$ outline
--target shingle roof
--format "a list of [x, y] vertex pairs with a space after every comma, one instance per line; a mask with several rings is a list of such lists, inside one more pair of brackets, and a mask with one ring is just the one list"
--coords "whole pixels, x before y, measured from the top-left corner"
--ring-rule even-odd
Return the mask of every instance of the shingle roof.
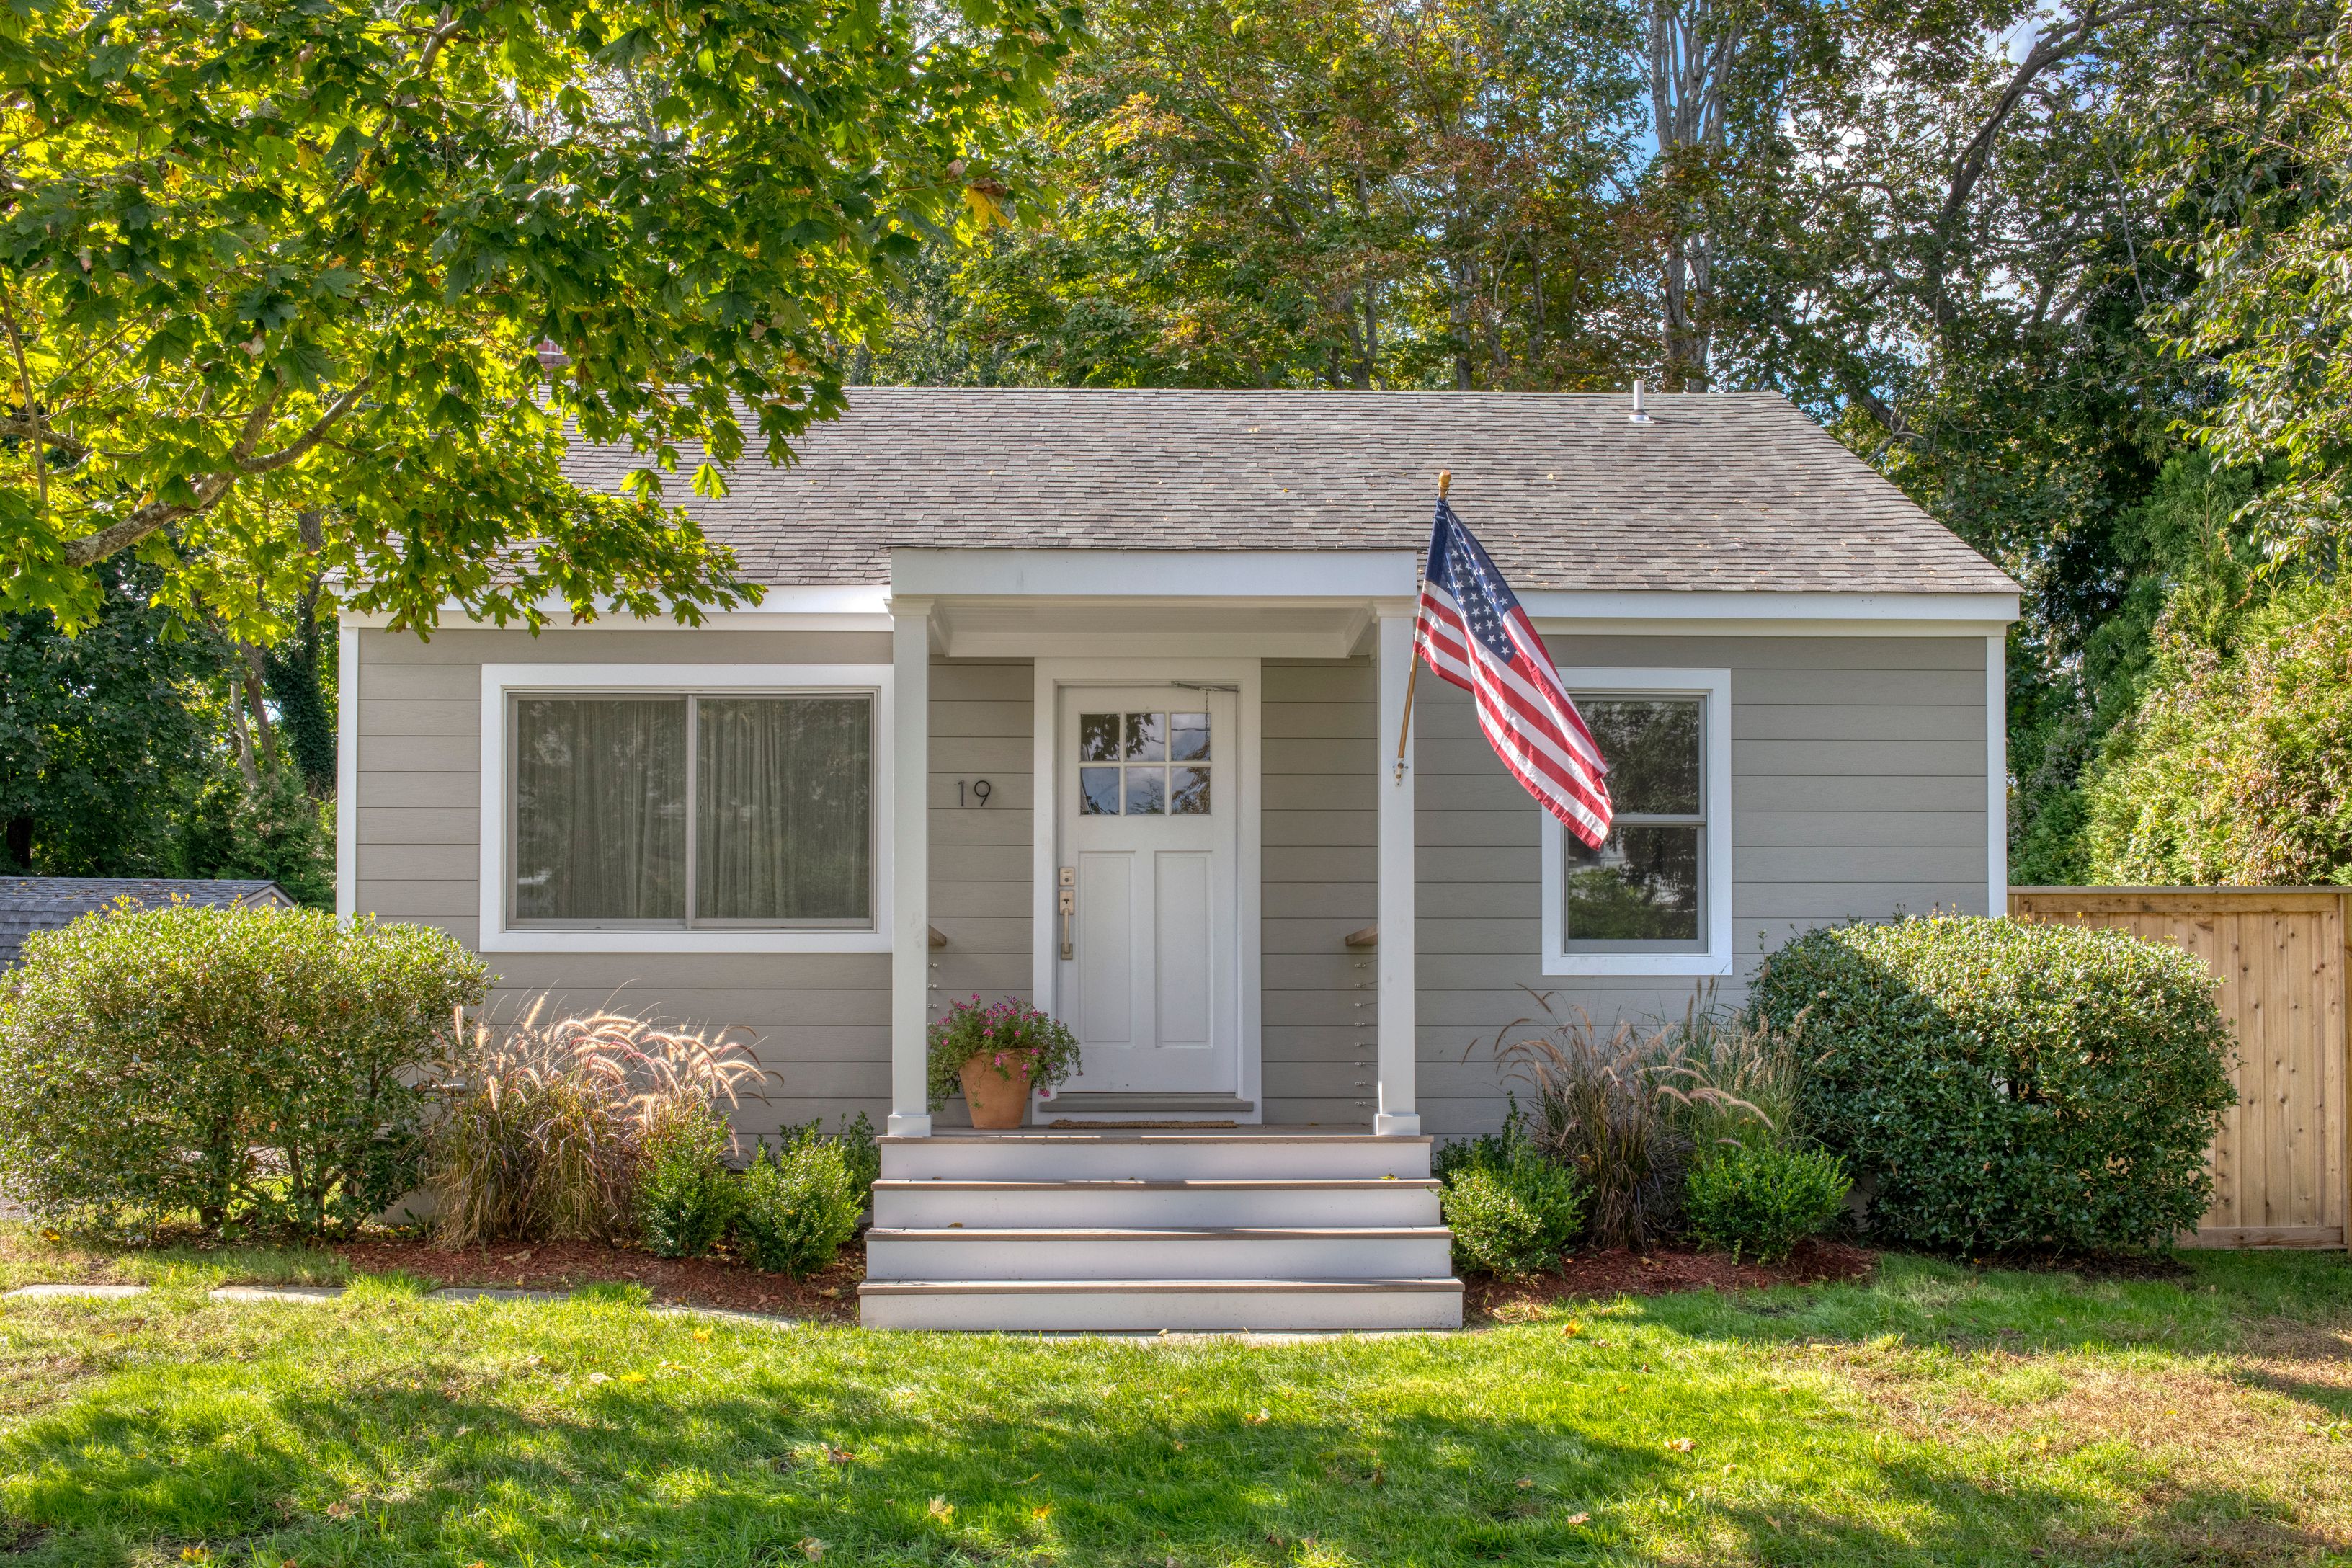
[[[883, 584], [892, 546], [1166, 550], [1418, 550], [1426, 543], [1436, 471], [1454, 471], [1454, 502], [1520, 589], [2015, 592], [2015, 584], [1778, 394], [1654, 397], [1648, 426], [1631, 425], [1625, 395], [1530, 394], [858, 389], [847, 415], [801, 437], [796, 467], [770, 468], [753, 443], [721, 499], [692, 497], [687, 479], [701, 455], [688, 451], [667, 491], [761, 583]], [[572, 470], [581, 482], [613, 489], [635, 460], [626, 451], [574, 446]]]
[[13, 965], [27, 934], [59, 929], [83, 914], [106, 908], [125, 897], [139, 905], [167, 904], [174, 900], [206, 907], [272, 906], [291, 908], [293, 901], [273, 879], [188, 879], [156, 878], [0, 878], [0, 970]]

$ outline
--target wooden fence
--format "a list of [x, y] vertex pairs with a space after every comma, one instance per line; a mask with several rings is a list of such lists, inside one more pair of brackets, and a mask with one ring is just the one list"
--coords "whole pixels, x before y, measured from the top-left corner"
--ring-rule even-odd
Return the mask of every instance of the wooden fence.
[[2240, 1105], [2227, 1113], [2211, 1152], [2214, 1199], [2193, 1240], [2196, 1246], [2344, 1247], [2352, 1195], [2347, 1187], [2347, 902], [2352, 892], [2312, 888], [2176, 889], [2042, 888], [2011, 889], [2008, 909], [2012, 918], [2118, 927], [2142, 938], [2175, 942], [2197, 955], [2223, 981], [2217, 1001], [2238, 1036]]

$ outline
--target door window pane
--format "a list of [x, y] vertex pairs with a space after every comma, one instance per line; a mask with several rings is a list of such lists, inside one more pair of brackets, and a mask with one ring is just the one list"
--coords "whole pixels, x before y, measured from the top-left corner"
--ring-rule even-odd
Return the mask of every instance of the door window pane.
[[1082, 815], [1119, 815], [1121, 803], [1120, 769], [1113, 767], [1083, 767], [1079, 770], [1080, 788], [1080, 810]]
[[687, 703], [683, 699], [531, 698], [515, 703], [513, 914], [519, 920], [629, 922], [681, 921], [685, 913], [687, 814], [685, 795]]
[[1079, 721], [1079, 757], [1084, 762], [1115, 762], [1119, 754], [1119, 735], [1120, 715], [1114, 713], [1081, 714]]
[[1125, 757], [1130, 761], [1164, 761], [1167, 757], [1167, 716], [1160, 713], [1129, 713], [1126, 715], [1127, 726]]
[[1566, 929], [1570, 942], [1696, 942], [1700, 939], [1699, 874], [1701, 826], [1618, 825], [1597, 852], [1567, 835]]
[[1600, 698], [1580, 700], [1577, 706], [1609, 767], [1607, 785], [1617, 816], [1695, 816], [1702, 810], [1701, 701], [1692, 698]]
[[1163, 815], [1166, 811], [1166, 770], [1161, 768], [1129, 767], [1126, 772], [1125, 813], [1131, 816]]
[[1177, 767], [1171, 770], [1170, 812], [1176, 815], [1207, 815], [1211, 812], [1210, 773], [1205, 767]]
[[872, 705], [866, 698], [702, 699], [698, 704], [696, 916], [709, 921], [852, 923], [871, 919]]
[[1178, 712], [1170, 714], [1170, 756], [1173, 761], [1187, 762], [1210, 758], [1210, 722], [1208, 714]]

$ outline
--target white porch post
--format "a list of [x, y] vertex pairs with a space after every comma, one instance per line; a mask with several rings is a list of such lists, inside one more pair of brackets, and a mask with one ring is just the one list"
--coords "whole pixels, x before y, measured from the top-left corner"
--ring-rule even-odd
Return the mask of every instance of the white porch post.
[[928, 680], [929, 656], [929, 598], [892, 595], [893, 676], [891, 844], [891, 906], [890, 1108], [885, 1131], [891, 1136], [925, 1137], [931, 1133], [927, 1089], [929, 922], [928, 907], [929, 854]]
[[1393, 747], [1404, 720], [1409, 675], [1413, 658], [1413, 606], [1403, 602], [1381, 605], [1378, 614], [1379, 713], [1377, 854], [1378, 901], [1377, 977], [1377, 1045], [1378, 1107], [1373, 1129], [1379, 1135], [1416, 1136], [1422, 1131], [1415, 1090], [1415, 868], [1413, 747], [1408, 736], [1400, 770]]

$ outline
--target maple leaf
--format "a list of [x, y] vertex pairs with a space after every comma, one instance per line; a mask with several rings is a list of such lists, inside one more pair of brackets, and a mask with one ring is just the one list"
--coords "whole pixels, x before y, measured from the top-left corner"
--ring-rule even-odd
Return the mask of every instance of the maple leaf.
[[930, 1516], [944, 1522], [951, 1521], [955, 1509], [943, 1496], [936, 1496], [929, 1500], [928, 1510]]

